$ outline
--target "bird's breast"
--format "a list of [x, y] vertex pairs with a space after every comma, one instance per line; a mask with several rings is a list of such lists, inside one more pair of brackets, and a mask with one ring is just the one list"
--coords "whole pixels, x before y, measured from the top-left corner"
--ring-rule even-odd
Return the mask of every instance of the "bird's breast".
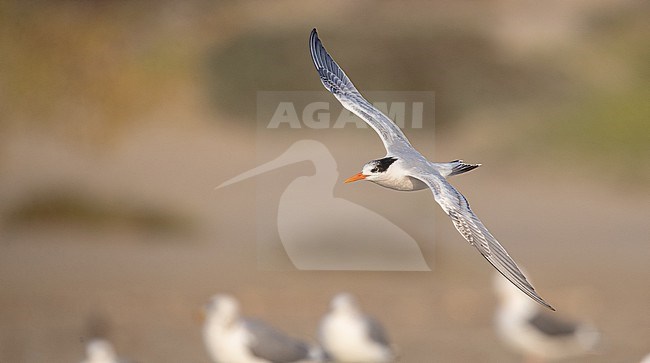
[[375, 183], [384, 187], [396, 190], [403, 191], [415, 191], [425, 189], [429, 187], [424, 183], [418, 179], [408, 176], [403, 176], [403, 177], [380, 180], [374, 181]]

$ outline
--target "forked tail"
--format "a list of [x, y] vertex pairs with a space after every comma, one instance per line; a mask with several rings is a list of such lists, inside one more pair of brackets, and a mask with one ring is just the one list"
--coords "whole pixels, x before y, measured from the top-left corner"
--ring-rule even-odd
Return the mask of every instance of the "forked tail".
[[472, 164], [464, 163], [463, 160], [456, 160], [446, 163], [437, 163], [437, 166], [441, 168], [443, 176], [447, 177], [456, 175], [468, 172], [482, 165], [483, 164]]

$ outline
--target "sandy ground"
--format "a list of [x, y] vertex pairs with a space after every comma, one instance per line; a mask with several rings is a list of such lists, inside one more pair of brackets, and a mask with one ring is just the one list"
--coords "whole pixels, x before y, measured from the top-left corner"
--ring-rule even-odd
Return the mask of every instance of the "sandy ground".
[[[407, 229], [419, 243], [433, 272], [270, 271], [258, 269], [255, 227], [255, 192], [260, 192], [259, 183], [247, 182], [216, 192], [213, 186], [255, 165], [254, 137], [247, 132], [199, 123], [188, 128], [144, 126], [101, 155], [90, 155], [42, 136], [16, 137], [3, 146], [0, 200], [4, 211], [32, 191], [63, 184], [117, 203], [125, 198], [149, 203], [192, 219], [190, 232], [158, 233], [120, 225], [95, 227], [73, 222], [28, 225], [17, 229], [5, 223], [0, 233], [0, 362], [73, 362], [82, 360], [89, 318], [100, 315], [109, 323], [109, 336], [120, 354], [140, 362], [208, 362], [195, 312], [214, 292], [230, 292], [241, 300], [245, 314], [262, 318], [297, 336], [314, 340], [317, 325], [333, 294], [345, 290], [357, 295], [364, 308], [383, 322], [401, 353], [403, 362], [518, 362], [521, 358], [501, 345], [491, 325], [496, 299], [491, 289], [492, 268], [465, 243], [426, 193], [396, 193], [370, 185], [336, 186], [335, 195], [366, 206]], [[578, 176], [565, 177], [561, 170], [551, 173], [533, 168], [521, 174], [522, 165], [499, 166], [500, 160], [472, 149], [460, 156], [462, 145], [439, 139], [436, 160], [460, 157], [485, 163], [484, 167], [454, 182], [469, 198], [475, 211], [521, 264], [525, 265], [543, 296], [563, 314], [593, 322], [603, 333], [601, 352], [572, 362], [638, 362], [650, 349], [649, 199], [647, 191], [623, 190]], [[282, 183], [309, 171], [301, 164], [259, 178], [262, 183]], [[379, 149], [374, 143], [370, 152], [361, 152], [339, 164], [340, 173], [354, 172]]]

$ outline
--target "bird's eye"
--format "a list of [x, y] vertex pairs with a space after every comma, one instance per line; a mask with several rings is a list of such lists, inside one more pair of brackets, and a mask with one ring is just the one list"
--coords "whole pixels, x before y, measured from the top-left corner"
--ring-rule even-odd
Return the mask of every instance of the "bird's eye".
[[372, 173], [376, 173], [378, 170], [378, 168], [376, 167], [372, 169], [371, 170]]

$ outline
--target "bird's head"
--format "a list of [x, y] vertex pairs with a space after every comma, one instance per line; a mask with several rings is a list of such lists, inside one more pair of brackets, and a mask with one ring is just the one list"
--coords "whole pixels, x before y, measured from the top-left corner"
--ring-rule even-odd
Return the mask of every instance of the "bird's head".
[[228, 325], [237, 320], [239, 316], [239, 303], [235, 298], [229, 295], [219, 294], [212, 297], [206, 304], [204, 308], [204, 313], [207, 320], [211, 320], [217, 322], [221, 325]]
[[332, 311], [342, 313], [358, 313], [359, 309], [357, 301], [354, 296], [348, 293], [338, 293], [331, 301], [331, 307]]
[[386, 157], [384, 158], [370, 161], [364, 165], [361, 172], [345, 180], [345, 184], [359, 180], [378, 181], [388, 178], [387, 173], [390, 167], [397, 159], [393, 157]]

